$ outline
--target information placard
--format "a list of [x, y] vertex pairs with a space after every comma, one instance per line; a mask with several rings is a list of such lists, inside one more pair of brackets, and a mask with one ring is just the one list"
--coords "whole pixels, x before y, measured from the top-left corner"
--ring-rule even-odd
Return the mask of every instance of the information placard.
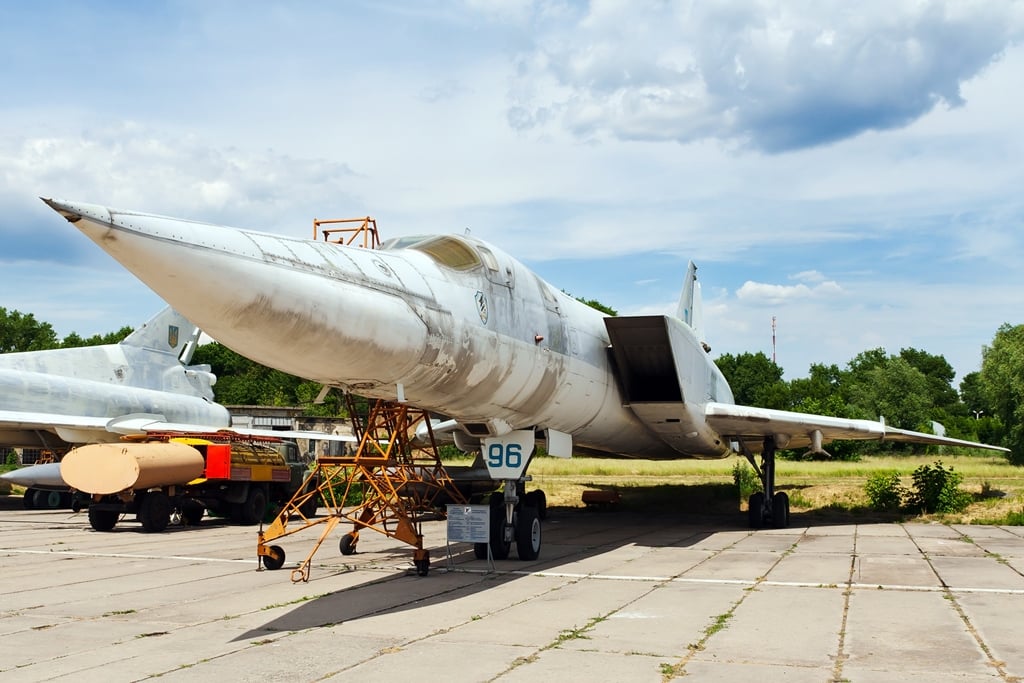
[[448, 504], [447, 509], [447, 534], [449, 542], [487, 543], [489, 539], [489, 525], [490, 505], [470, 505]]

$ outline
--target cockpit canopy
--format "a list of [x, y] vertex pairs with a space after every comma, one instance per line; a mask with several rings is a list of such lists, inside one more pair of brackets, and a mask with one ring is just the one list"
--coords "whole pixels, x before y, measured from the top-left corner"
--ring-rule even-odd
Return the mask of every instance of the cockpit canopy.
[[441, 265], [460, 271], [472, 270], [484, 263], [492, 270], [497, 270], [497, 264], [491, 251], [476, 247], [454, 235], [428, 236], [419, 235], [395, 238], [382, 244], [380, 250], [413, 249], [425, 253]]

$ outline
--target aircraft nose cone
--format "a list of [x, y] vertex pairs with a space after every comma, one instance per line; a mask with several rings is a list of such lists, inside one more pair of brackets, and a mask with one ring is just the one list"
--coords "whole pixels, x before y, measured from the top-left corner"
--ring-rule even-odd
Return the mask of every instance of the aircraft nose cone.
[[76, 223], [84, 217], [88, 217], [109, 222], [110, 218], [109, 212], [105, 207], [94, 205], [77, 203], [59, 199], [39, 197], [41, 200], [71, 223]]

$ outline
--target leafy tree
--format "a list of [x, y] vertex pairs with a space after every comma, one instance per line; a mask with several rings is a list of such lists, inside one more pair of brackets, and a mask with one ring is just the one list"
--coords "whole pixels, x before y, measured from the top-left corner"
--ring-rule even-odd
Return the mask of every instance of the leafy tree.
[[75, 332], [69, 333], [62, 341], [60, 345], [63, 348], [74, 348], [78, 347], [102, 345], [120, 343], [135, 330], [130, 326], [124, 326], [118, 330], [104, 335], [95, 334], [87, 338], [83, 338]]
[[1011, 449], [1007, 457], [1013, 464], [1024, 465], [1024, 325], [1011, 326], [1005, 323], [998, 330], [990, 346], [982, 347], [982, 368], [979, 374], [978, 381], [983, 399], [992, 412], [992, 416], [1000, 421], [1003, 427], [1000, 444]]
[[257, 363], [216, 342], [198, 347], [192, 361], [198, 364], [209, 364], [218, 378], [214, 388], [215, 399], [220, 403], [232, 405], [304, 406], [306, 415], [323, 416], [337, 416], [346, 414], [338, 392], [330, 392], [322, 405], [313, 404], [322, 386], [282, 372]]
[[913, 367], [901, 357], [891, 357], [867, 369], [861, 369], [853, 376], [857, 378], [850, 391], [851, 403], [876, 417], [884, 417], [887, 423], [897, 428], [916, 430], [927, 429], [930, 423], [933, 404], [930, 397], [928, 380], [921, 371]]
[[33, 314], [24, 314], [16, 310], [9, 311], [5, 308], [0, 307], [0, 353], [35, 351], [55, 348], [59, 345], [56, 333], [49, 323], [37, 321]]
[[575, 297], [576, 300], [604, 313], [608, 316], [612, 317], [616, 317], [618, 314], [617, 310], [598, 301], [593, 299], [586, 299], [582, 297]]
[[959, 397], [952, 385], [956, 372], [943, 356], [930, 354], [922, 350], [911, 348], [905, 348], [900, 351], [899, 357], [921, 373], [927, 379], [928, 391], [932, 405], [952, 414], [960, 404]]
[[989, 403], [985, 394], [980, 372], [973, 372], [965, 375], [960, 384], [960, 394], [961, 400], [970, 414], [976, 418], [980, 418], [983, 414], [992, 415], [993, 411]]
[[738, 355], [723, 354], [714, 361], [725, 377], [733, 391], [735, 401], [739, 404], [776, 409], [786, 409], [789, 404], [789, 387], [782, 379], [783, 369], [771, 360], [762, 351], [754, 354], [746, 352]]

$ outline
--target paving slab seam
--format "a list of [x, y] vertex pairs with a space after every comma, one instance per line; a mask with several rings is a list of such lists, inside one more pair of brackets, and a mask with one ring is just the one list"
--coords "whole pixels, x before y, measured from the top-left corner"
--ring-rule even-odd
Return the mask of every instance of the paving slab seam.
[[[738, 600], [730, 606], [728, 611], [715, 617], [706, 628], [703, 636], [697, 643], [689, 644], [687, 654], [675, 665], [663, 667], [662, 678], [664, 683], [676, 678], [681, 678], [687, 675], [686, 668], [689, 663], [694, 660], [697, 654], [705, 649], [709, 641], [715, 634], [724, 629], [737, 610], [758, 587], [763, 584], [767, 576], [787, 557], [794, 552], [799, 542], [805, 538], [807, 534], [806, 528], [785, 552], [779, 553], [779, 557], [770, 566], [763, 576], [757, 578], [753, 584], [746, 588]], [[691, 571], [692, 567], [685, 571]]]
[[[1011, 676], [1007, 670], [1004, 662], [996, 658], [991, 647], [985, 641], [978, 630], [969, 618], [953, 591], [946, 585], [945, 581], [935, 566], [930, 556], [920, 545], [917, 540], [904, 526], [904, 530], [922, 556], [937, 579], [942, 585], [942, 592], [977, 645], [985, 656], [988, 665], [996, 671], [1002, 680], [1008, 683], [1016, 683], [1021, 680], [1018, 676]], [[965, 541], [977, 546], [968, 536], [953, 529]]]
[[90, 557], [120, 559], [161, 560], [169, 560], [211, 563], [238, 563], [252, 565], [255, 570], [258, 566], [258, 561], [251, 558], [237, 559], [168, 555], [151, 555], [116, 553], [108, 553], [77, 551], [51, 550], [5, 549], [2, 551], [15, 554], [26, 554], [60, 556]]
[[[492, 683], [522, 666], [533, 661], [542, 653], [557, 647], [565, 640], [565, 634], [570, 633], [573, 638], [581, 637], [595, 626], [636, 603], [660, 588], [672, 583], [684, 573], [690, 571], [727, 551], [739, 543], [741, 539], [737, 539], [696, 564], [682, 570], [679, 574], [669, 577], [647, 577], [648, 582], [653, 584], [651, 588], [603, 615], [599, 615], [593, 618], [583, 627], [562, 632], [555, 640], [540, 648], [530, 655], [518, 658], [506, 669], [487, 681]], [[521, 570], [515, 570], [507, 573], [519, 575], [552, 575], [556, 578], [572, 578], [574, 583], [597, 578], [603, 579], [602, 575], [590, 574], [579, 574], [552, 572], [539, 572], [533, 573]], [[622, 575], [620, 580], [637, 580], [636, 576]], [[669, 674], [665, 674], [665, 681], [669, 678]], [[782, 559], [781, 555], [776, 563]], [[739, 582], [745, 584], [750, 582]], [[741, 600], [732, 608], [738, 605]]]
[[846, 650], [846, 641], [851, 599], [854, 589], [853, 578], [857, 569], [858, 563], [857, 543], [858, 537], [858, 527], [855, 527], [852, 540], [853, 546], [850, 556], [850, 567], [846, 587], [843, 593], [843, 605], [838, 636], [838, 642], [833, 667], [831, 683], [841, 683], [845, 680], [843, 676], [843, 669], [849, 656]]
[[[160, 677], [204, 662], [213, 661], [251, 649], [260, 648], [268, 644], [277, 643], [291, 637], [298, 637], [314, 628], [334, 627], [335, 623], [326, 623], [321, 625], [294, 631], [267, 631], [265, 638], [250, 640], [245, 646], [229, 651], [206, 657], [201, 661], [178, 666], [174, 669], [147, 675], [132, 682], [134, 683]], [[457, 624], [396, 645], [385, 648], [357, 661], [351, 661], [344, 668], [324, 674], [315, 680], [322, 681], [383, 656], [394, 652], [396, 647], [402, 648], [458, 627], [463, 624]], [[393, 611], [422, 601], [423, 597], [416, 597], [405, 602], [392, 604], [351, 617], [349, 620], [355, 620]], [[361, 589], [370, 585], [378, 585], [406, 577], [405, 572], [356, 586]], [[458, 586], [435, 594], [430, 597], [442, 596], [468, 588], [468, 586]], [[325, 594], [330, 595], [347, 590], [343, 589]], [[520, 601], [525, 602], [534, 598], [530, 597]], [[252, 612], [264, 611], [265, 607]], [[211, 621], [221, 621], [221, 617]], [[471, 619], [463, 623], [471, 623]]]

